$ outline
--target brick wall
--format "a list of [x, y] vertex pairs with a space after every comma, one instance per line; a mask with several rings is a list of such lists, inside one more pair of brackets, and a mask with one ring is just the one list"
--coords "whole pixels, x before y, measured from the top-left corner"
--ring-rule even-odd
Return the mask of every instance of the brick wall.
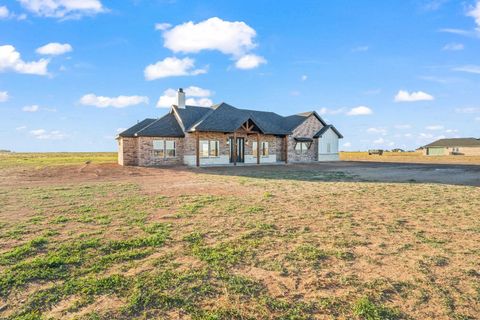
[[138, 152], [137, 138], [124, 138], [118, 138], [118, 164], [128, 166], [133, 166], [138, 165]]
[[[184, 138], [160, 137], [138, 137], [138, 166], [157, 166], [183, 164], [184, 146]], [[158, 140], [175, 141], [176, 145], [176, 153], [175, 157], [164, 157], [156, 156], [154, 152], [153, 145], [153, 140]]]
[[294, 138], [297, 137], [305, 137], [312, 138], [323, 126], [321, 122], [313, 115], [312, 115], [299, 126], [293, 130], [293, 134], [288, 137], [288, 162], [312, 162], [318, 160], [318, 139], [314, 139], [307, 153], [303, 154], [295, 150], [295, 146], [296, 142]]

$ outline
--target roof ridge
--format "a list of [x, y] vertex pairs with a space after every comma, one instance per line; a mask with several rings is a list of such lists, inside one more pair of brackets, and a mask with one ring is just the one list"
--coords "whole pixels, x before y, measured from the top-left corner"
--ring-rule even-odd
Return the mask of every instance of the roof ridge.
[[150, 124], [143, 128], [137, 131], [133, 134], [135, 136], [142, 131], [146, 129], [152, 125], [157, 122], [161, 119], [165, 118], [167, 116], [171, 114], [169, 113], [168, 113], [163, 116], [150, 123]]

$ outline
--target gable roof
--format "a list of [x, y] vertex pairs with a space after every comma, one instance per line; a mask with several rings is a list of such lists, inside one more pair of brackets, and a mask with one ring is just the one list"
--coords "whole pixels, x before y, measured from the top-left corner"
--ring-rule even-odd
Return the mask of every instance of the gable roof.
[[141, 121], [139, 122], [133, 126], [127, 129], [120, 133], [119, 134], [120, 137], [134, 137], [135, 135], [135, 133], [151, 124], [157, 120], [158, 119], [152, 119], [148, 118]]
[[472, 138], [453, 138], [449, 139], [440, 139], [436, 141], [425, 146], [426, 147], [480, 147], [480, 139]]
[[[209, 107], [193, 106], [189, 105], [184, 108], [180, 108], [173, 106], [168, 114], [158, 119], [146, 119], [119, 134], [120, 137], [150, 136], [153, 137], [184, 137], [186, 132], [198, 131], [207, 132], [233, 132], [240, 128], [244, 123], [250, 120], [264, 134], [278, 135], [282, 136], [292, 134], [292, 131], [313, 115], [325, 126], [328, 126], [315, 111], [307, 112], [285, 117], [273, 112], [260, 111], [236, 108], [226, 103], [222, 103]], [[342, 137], [340, 133], [334, 128], [333, 128], [338, 135]]]
[[159, 137], [185, 137], [184, 133], [178, 122], [173, 114], [169, 113], [164, 116], [158, 119], [146, 119], [123, 132], [118, 135], [121, 137], [134, 137], [138, 136]]
[[338, 138], [342, 139], [343, 137], [343, 135], [332, 125], [326, 125], [318, 132], [314, 135], [314, 138], [321, 138], [324, 133], [331, 129], [337, 134]]

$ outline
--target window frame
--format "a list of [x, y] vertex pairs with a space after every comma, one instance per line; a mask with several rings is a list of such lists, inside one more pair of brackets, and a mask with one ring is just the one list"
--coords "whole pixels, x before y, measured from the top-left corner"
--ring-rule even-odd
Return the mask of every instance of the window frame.
[[[297, 141], [294, 149], [297, 153], [304, 154], [308, 153], [308, 151], [310, 148], [312, 143], [305, 142], [299, 141]], [[301, 146], [300, 147], [298, 150], [297, 146]]]
[[[216, 158], [220, 157], [220, 140], [200, 140], [199, 143], [199, 152], [200, 158]], [[212, 155], [212, 142], [216, 149], [216, 155]], [[206, 155], [202, 152], [205, 151], [202, 147], [203, 143], [207, 145]]]
[[[177, 145], [175, 140], [159, 139], [154, 139], [152, 142], [153, 155], [161, 159], [176, 158], [177, 154], [176, 149]], [[173, 148], [167, 148], [167, 144], [171, 144], [169, 143], [173, 143]], [[173, 150], [173, 154], [174, 155], [169, 155], [167, 151], [171, 151]], [[157, 145], [161, 143], [161, 146]]]

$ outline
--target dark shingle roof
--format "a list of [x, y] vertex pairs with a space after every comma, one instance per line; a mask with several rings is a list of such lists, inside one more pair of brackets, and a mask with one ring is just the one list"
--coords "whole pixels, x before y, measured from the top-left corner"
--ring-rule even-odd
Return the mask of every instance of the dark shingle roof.
[[[311, 115], [315, 115], [323, 125], [327, 125], [315, 111], [298, 114], [286, 117], [281, 116], [273, 112], [260, 111], [236, 108], [226, 103], [221, 103], [210, 108], [194, 106], [187, 106], [184, 108], [180, 108], [173, 106], [170, 112], [160, 119], [146, 119], [119, 134], [120, 137], [148, 136], [157, 137], [165, 136], [174, 137], [184, 137], [184, 131], [181, 125], [183, 124], [185, 132], [196, 131], [233, 132], [241, 127], [241, 125], [250, 120], [258, 127], [262, 133], [276, 135], [288, 135]], [[335, 128], [333, 128], [337, 133], [341, 136]]]
[[186, 130], [190, 128], [193, 125], [200, 119], [210, 112], [212, 111], [212, 109], [207, 107], [189, 106], [184, 107], [186, 108], [179, 108], [175, 106], [172, 108], [174, 108], [181, 120]]
[[161, 118], [160, 118], [148, 126], [140, 130], [136, 134], [137, 136], [160, 137], [184, 137], [185, 135], [174, 114], [170, 113]]
[[148, 118], [144, 120], [139, 122], [133, 126], [124, 131], [119, 134], [120, 137], [134, 137], [135, 133], [156, 121], [156, 119], [150, 119]]
[[158, 119], [146, 119], [140, 122], [128, 129], [119, 134], [120, 137], [134, 137], [139, 136], [162, 137], [184, 137], [184, 133], [173, 114], [170, 113]]
[[426, 147], [480, 147], [480, 139], [472, 138], [453, 138], [449, 139], [441, 139], [434, 142], [425, 146]]
[[326, 125], [318, 132], [314, 135], [314, 138], [318, 138], [322, 137], [322, 136], [328, 129], [332, 129], [337, 135], [340, 139], [344, 137], [343, 136], [333, 125]]
[[205, 131], [228, 132], [232, 132], [236, 130], [249, 119], [265, 134], [274, 134], [283, 135], [291, 133], [291, 132], [282, 128], [283, 117], [280, 116], [272, 112], [266, 112], [243, 109], [239, 109], [225, 103], [221, 103], [213, 108], [213, 111], [209, 113], [200, 121], [189, 130]]

